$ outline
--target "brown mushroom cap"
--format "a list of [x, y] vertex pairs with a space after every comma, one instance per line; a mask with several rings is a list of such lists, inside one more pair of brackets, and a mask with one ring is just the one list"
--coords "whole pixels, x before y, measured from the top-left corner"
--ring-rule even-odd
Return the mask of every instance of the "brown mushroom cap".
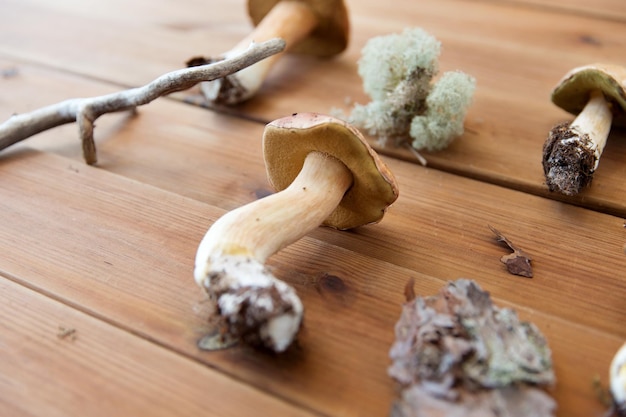
[[588, 102], [591, 90], [601, 90], [607, 100], [612, 103], [615, 124], [626, 126], [626, 68], [609, 64], [593, 64], [576, 68], [567, 73], [553, 90], [551, 98], [554, 104], [575, 115], [579, 114]]
[[330, 116], [313, 113], [300, 113], [271, 122], [266, 126], [263, 137], [263, 149], [268, 179], [275, 189], [279, 191], [285, 189], [291, 184], [302, 169], [306, 156], [311, 152], [317, 151], [330, 155], [343, 162], [353, 175], [353, 184], [346, 192], [337, 209], [324, 221], [324, 225], [340, 229], [348, 229], [380, 221], [389, 205], [397, 199], [399, 191], [395, 178], [388, 168], [371, 148], [357, 129], [345, 122]]
[[[318, 18], [318, 24], [309, 36], [289, 50], [293, 52], [318, 56], [331, 56], [341, 53], [347, 46], [349, 38], [349, 21], [347, 9], [342, 0], [296, 0], [307, 4]], [[255, 26], [258, 25], [265, 16], [280, 0], [248, 0], [248, 12]]]

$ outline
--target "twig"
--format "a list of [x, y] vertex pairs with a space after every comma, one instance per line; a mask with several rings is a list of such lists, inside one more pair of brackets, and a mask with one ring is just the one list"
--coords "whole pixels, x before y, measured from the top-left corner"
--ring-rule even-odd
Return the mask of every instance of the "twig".
[[133, 109], [150, 102], [159, 97], [190, 88], [201, 82], [215, 80], [236, 72], [281, 51], [285, 48], [285, 43], [282, 39], [276, 38], [259, 44], [253, 43], [247, 50], [231, 58], [207, 65], [185, 68], [170, 72], [161, 76], [144, 86], [101, 96], [90, 98], [78, 98], [70, 99], [26, 113], [13, 116], [0, 125], [0, 151], [33, 135], [63, 124], [77, 122], [82, 143], [84, 160], [88, 164], [95, 164], [97, 160], [93, 133], [95, 120], [103, 114]]
[[427, 162], [426, 158], [421, 155], [415, 148], [408, 143], [404, 144], [408, 150], [412, 153], [421, 165], [425, 167], [427, 166]]

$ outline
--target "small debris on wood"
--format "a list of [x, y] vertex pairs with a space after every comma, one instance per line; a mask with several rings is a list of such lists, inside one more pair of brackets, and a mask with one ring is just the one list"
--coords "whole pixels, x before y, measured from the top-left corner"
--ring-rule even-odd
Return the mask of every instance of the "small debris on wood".
[[214, 351], [226, 349], [234, 346], [238, 344], [238, 340], [227, 333], [216, 329], [216, 330], [204, 336], [198, 341], [198, 345], [199, 349], [207, 351]]
[[[494, 307], [488, 292], [483, 291], [473, 280], [459, 279], [446, 285], [436, 296], [418, 297], [405, 303], [401, 316], [395, 328], [396, 340], [390, 351], [391, 365], [388, 370], [389, 375], [400, 384], [401, 393], [391, 409], [391, 417], [468, 416], [472, 417], [525, 416], [545, 417], [552, 416], [557, 404], [541, 387], [550, 387], [555, 381], [550, 350], [544, 337], [532, 323], [520, 322], [514, 310]], [[404, 289], [410, 297], [413, 292]]]
[[0, 69], [0, 75], [1, 77], [6, 79], [16, 77], [19, 73], [18, 69], [15, 67], [7, 67], [9, 68], [4, 68]]
[[509, 273], [520, 276], [531, 278], [533, 277], [533, 273], [531, 263], [531, 256], [515, 245], [506, 237], [496, 229], [490, 225], [489, 226], [490, 230], [496, 235], [496, 240], [505, 244], [513, 251], [513, 253], [505, 255], [500, 258], [501, 262], [505, 264]]
[[68, 339], [72, 341], [76, 340], [77, 336], [76, 331], [76, 329], [72, 328], [67, 328], [63, 326], [59, 326], [58, 328], [57, 337], [60, 339]]

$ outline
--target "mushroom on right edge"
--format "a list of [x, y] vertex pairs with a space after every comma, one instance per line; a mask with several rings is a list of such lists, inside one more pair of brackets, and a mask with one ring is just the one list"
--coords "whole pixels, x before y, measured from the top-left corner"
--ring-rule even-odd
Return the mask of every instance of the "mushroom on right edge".
[[574, 196], [590, 184], [597, 168], [609, 134], [612, 124], [626, 126], [626, 68], [609, 64], [593, 64], [576, 68], [567, 73], [553, 90], [551, 98], [554, 104], [577, 116], [573, 122], [560, 124], [552, 128], [544, 145], [542, 160], [546, 183], [550, 191]]

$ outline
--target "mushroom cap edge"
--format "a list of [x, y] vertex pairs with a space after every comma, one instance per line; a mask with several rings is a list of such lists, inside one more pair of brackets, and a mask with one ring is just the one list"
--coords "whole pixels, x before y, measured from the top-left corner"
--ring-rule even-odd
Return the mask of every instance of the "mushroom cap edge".
[[626, 127], [626, 68], [611, 64], [596, 63], [575, 68], [568, 72], [559, 82], [552, 92], [551, 99], [554, 104], [572, 114], [576, 115], [580, 113], [588, 102], [590, 90], [600, 89], [608, 100], [613, 103], [614, 124]]
[[353, 184], [346, 192], [339, 205], [323, 223], [323, 225], [342, 230], [355, 228], [367, 224], [379, 222], [390, 205], [398, 198], [399, 192], [397, 183], [394, 176], [387, 166], [370, 146], [358, 130], [346, 122], [331, 116], [314, 113], [298, 113], [272, 121], [266, 125], [263, 137], [263, 151], [268, 179], [271, 185], [279, 192], [290, 185], [302, 169], [306, 156], [311, 152], [321, 152], [332, 156], [343, 162], [353, 174]]

